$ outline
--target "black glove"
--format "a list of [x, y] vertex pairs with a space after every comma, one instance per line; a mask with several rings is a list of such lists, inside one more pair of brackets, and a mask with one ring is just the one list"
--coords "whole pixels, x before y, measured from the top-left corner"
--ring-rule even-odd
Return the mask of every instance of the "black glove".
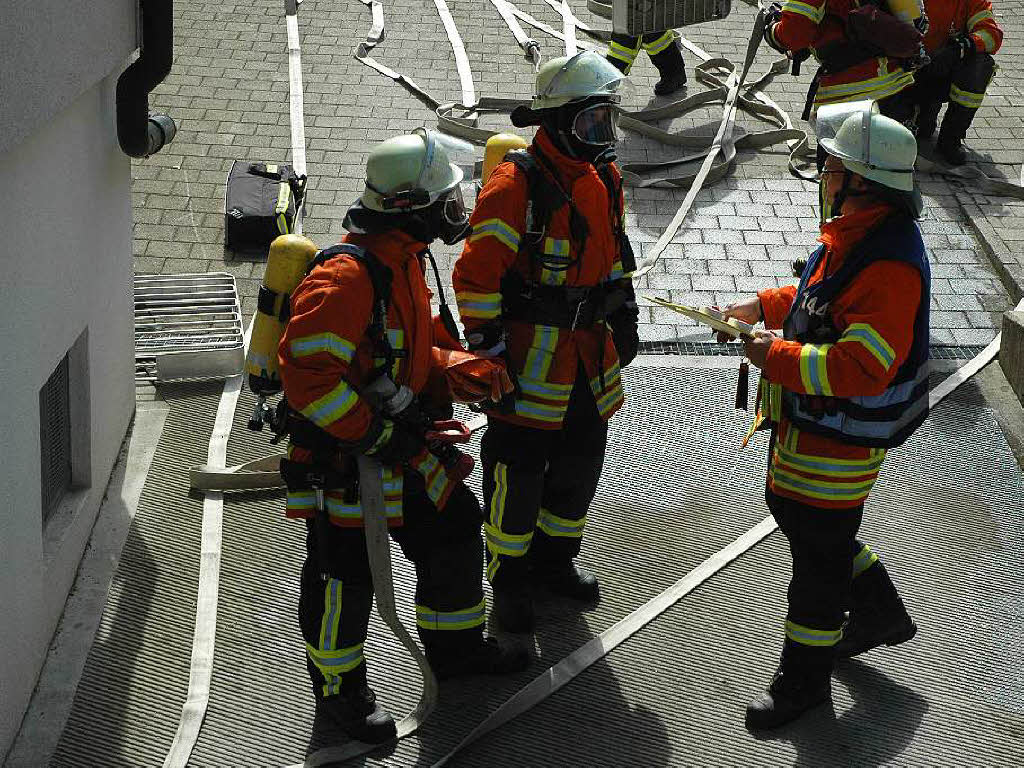
[[611, 330], [614, 344], [620, 360], [620, 367], [627, 367], [637, 356], [639, 349], [638, 320], [639, 312], [635, 301], [629, 301], [609, 316], [607, 322]]
[[779, 22], [782, 12], [781, 4], [774, 3], [766, 10], [765, 23], [763, 34], [763, 38], [768, 45], [779, 53], [785, 54], [789, 51], [780, 43], [775, 39], [774, 28]]
[[467, 331], [466, 338], [469, 351], [488, 356], [499, 356], [505, 351], [504, 330], [500, 322], [492, 321], [481, 326], [471, 332]]
[[365, 453], [369, 456], [378, 459], [383, 463], [389, 465], [405, 463], [422, 451], [426, 444], [425, 436], [422, 430], [415, 428], [404, 422], [396, 422], [384, 418], [381, 423], [383, 432], [390, 430], [390, 435], [383, 439], [378, 439], [377, 443]]
[[963, 60], [973, 54], [975, 47], [971, 38], [965, 34], [952, 39], [931, 57], [931, 62], [926, 68], [929, 77], [940, 78], [949, 77]]

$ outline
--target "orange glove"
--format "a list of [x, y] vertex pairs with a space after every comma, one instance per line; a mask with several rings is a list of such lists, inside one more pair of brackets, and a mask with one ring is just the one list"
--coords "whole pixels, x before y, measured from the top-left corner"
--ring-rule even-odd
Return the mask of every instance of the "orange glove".
[[469, 403], [490, 400], [498, 403], [505, 395], [515, 390], [506, 370], [504, 361], [499, 358], [486, 358], [464, 351], [435, 348], [434, 353], [443, 369], [446, 382], [453, 402]]

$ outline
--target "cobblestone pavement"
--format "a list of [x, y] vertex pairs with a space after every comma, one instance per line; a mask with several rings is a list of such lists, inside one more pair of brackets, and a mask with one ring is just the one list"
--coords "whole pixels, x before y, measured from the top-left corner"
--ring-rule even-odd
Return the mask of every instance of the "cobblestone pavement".
[[[137, 272], [227, 271], [236, 276], [246, 315], [252, 312], [264, 261], [237, 257], [223, 248], [223, 185], [232, 160], [283, 162], [290, 156], [286, 34], [281, 0], [256, 0], [246, 3], [179, 0], [176, 6], [175, 67], [150, 102], [179, 122], [178, 138], [160, 154], [134, 165], [135, 260]], [[694, 304], [723, 303], [761, 288], [791, 281], [789, 262], [807, 254], [817, 235], [816, 187], [787, 174], [785, 152], [782, 147], [740, 154], [731, 175], [700, 193], [688, 220], [641, 287], [645, 293]], [[370, 146], [388, 136], [436, 122], [431, 111], [399, 86], [356, 60], [351, 53], [370, 27], [369, 7], [358, 1], [306, 0], [300, 7], [310, 191], [306, 232], [323, 246], [340, 238], [343, 213], [362, 188], [364, 162]], [[933, 262], [932, 341], [936, 344], [970, 345], [989, 342], [998, 327], [1000, 315], [1021, 292], [1024, 203], [976, 194], [942, 178], [922, 175], [927, 210], [922, 226]], [[995, 4], [1008, 36], [997, 58], [1001, 68], [968, 140], [987, 172], [1020, 181], [1020, 137], [1024, 131], [1023, 0]], [[439, 100], [457, 100], [460, 93], [451, 47], [434, 6], [421, 0], [390, 0], [384, 4], [388, 38], [375, 51], [376, 59], [405, 73]], [[449, 4], [467, 49], [478, 95], [525, 97], [532, 92], [533, 72], [488, 0], [451, 0]], [[654, 243], [682, 201], [685, 189], [626, 189], [629, 234], [640, 250]], [[728, 20], [684, 29], [686, 36], [710, 54], [741, 62], [755, 10], [737, 1]], [[678, 315], [664, 309], [644, 308], [642, 334], [647, 340], [708, 338]], [[779, 76], [766, 92], [798, 122], [810, 71], [799, 78]], [[630, 106], [658, 103], [651, 94], [657, 73], [643, 53], [633, 70]], [[722, 113], [713, 105], [670, 122], [670, 128], [712, 136]], [[623, 160], [667, 159], [673, 154], [650, 140], [628, 133], [619, 151]], [[560, 29], [560, 17], [542, 0], [521, 0], [516, 6]], [[547, 58], [563, 52], [561, 41], [535, 31]], [[456, 248], [436, 248], [446, 281]], [[579, 0], [572, 5], [582, 19], [602, 28], [609, 24], [587, 12]], [[753, 73], [762, 73], [775, 54], [762, 45]], [[509, 129], [503, 119], [488, 117], [483, 127]], [[738, 123], [751, 129], [766, 125], [744, 114]], [[691, 80], [690, 93], [704, 88]]]

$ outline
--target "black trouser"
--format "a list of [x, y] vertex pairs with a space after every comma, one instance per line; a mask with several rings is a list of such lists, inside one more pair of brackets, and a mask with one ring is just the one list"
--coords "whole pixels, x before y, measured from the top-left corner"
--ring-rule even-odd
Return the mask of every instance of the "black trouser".
[[[481, 517], [478, 500], [463, 483], [455, 487], [442, 514], [438, 511], [425, 492], [421, 476], [410, 470], [404, 476], [403, 503], [403, 525], [390, 530], [406, 557], [414, 563], [417, 579], [415, 599], [419, 635], [428, 655], [455, 654], [481, 641], [485, 618], [482, 584], [483, 547], [480, 533]], [[314, 521], [307, 522], [307, 556], [302, 569], [299, 606], [299, 623], [307, 648], [307, 667], [317, 698], [354, 690], [365, 683], [366, 669], [362, 651], [374, 593], [363, 528], [328, 525], [325, 543]], [[317, 547], [328, 548], [329, 574], [322, 576]]]
[[986, 52], [974, 52], [951, 68], [931, 64], [920, 69], [915, 75], [915, 83], [901, 94], [907, 103], [918, 111], [918, 124], [926, 135], [933, 131], [941, 104], [948, 101], [949, 105], [943, 123], [943, 132], [953, 139], [962, 141], [982, 102], [984, 95], [996, 69], [994, 58]]
[[516, 589], [525, 586], [528, 562], [540, 568], [564, 564], [579, 553], [588, 508], [594, 497], [602, 470], [607, 440], [607, 424], [599, 413], [585, 374], [581, 371], [577, 375], [561, 430], [534, 429], [491, 419], [481, 445], [485, 515], [489, 557], [487, 575], [495, 589]]
[[779, 496], [767, 489], [766, 501], [773, 516], [789, 543], [792, 557], [792, 575], [789, 586], [784, 662], [813, 667], [821, 671], [831, 669], [833, 647], [841, 638], [845, 611], [870, 610], [887, 611], [904, 610], [895, 588], [878, 557], [868, 546], [856, 538], [863, 514], [863, 505], [848, 509], [818, 508]]
[[623, 34], [612, 33], [608, 51], [605, 57], [624, 74], [628, 74], [641, 47], [645, 49], [662, 77], [683, 66], [683, 60], [675, 39], [674, 29], [650, 33], [635, 37]]

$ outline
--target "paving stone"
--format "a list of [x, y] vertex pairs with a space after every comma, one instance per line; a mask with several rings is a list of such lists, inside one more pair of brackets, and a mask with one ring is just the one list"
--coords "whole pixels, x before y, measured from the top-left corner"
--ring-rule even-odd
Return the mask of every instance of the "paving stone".
[[[238, 276], [244, 304], [251, 305], [262, 269], [262, 259], [235, 259], [223, 249], [223, 186], [232, 160], [287, 161], [290, 155], [286, 37], [279, 1], [261, 0], [248, 5], [181, 0], [176, 5], [175, 67], [151, 98], [180, 122], [175, 142], [155, 157], [133, 163], [134, 249], [138, 271], [227, 270]], [[776, 150], [740, 152], [733, 172], [698, 193], [689, 216], [643, 287], [687, 295], [706, 304], [761, 284], [791, 282], [790, 261], [808, 256], [818, 236], [816, 184], [788, 176], [785, 154]], [[370, 19], [366, 8], [307, 0], [301, 12], [311, 210], [305, 231], [322, 245], [339, 239], [344, 210], [361, 192], [368, 148], [389, 135], [436, 123], [435, 115], [403, 89], [351, 57], [352, 46], [364, 38]], [[964, 312], [978, 324], [1007, 304], [1005, 283], [1024, 275], [1024, 202], [977, 193], [940, 177], [921, 176], [928, 212], [922, 224], [931, 253], [938, 308], [931, 321], [938, 331], [963, 328]], [[411, 0], [386, 2], [388, 38], [374, 53], [382, 63], [400, 69], [441, 101], [460, 97], [452, 50], [437, 16]], [[999, 162], [1020, 162], [1019, 143], [1024, 127], [1020, 105], [1024, 96], [1024, 3], [1006, 0], [996, 9], [1008, 33], [997, 59], [1001, 67], [967, 141]], [[478, 94], [525, 98], [532, 94], [533, 72], [488, 3], [450, 0], [451, 10], [465, 41]], [[626, 188], [626, 228], [640, 252], [658, 240], [686, 194], [686, 189]], [[736, 4], [726, 22], [688, 27], [682, 33], [709, 52], [739, 61], [754, 12], [749, 4]], [[800, 126], [799, 116], [810, 72], [777, 78], [766, 90]], [[626, 133], [619, 154], [630, 161], [667, 160], [680, 153], [636, 134]], [[673, 122], [673, 128], [709, 136], [721, 116], [717, 104]], [[642, 55], [632, 73], [638, 107], [645, 104], [657, 73]], [[666, 339], [687, 323], [651, 315], [644, 331]], [[558, 15], [541, 0], [520, 0], [516, 5], [558, 27]], [[984, 164], [986, 172], [1019, 179], [1019, 166]], [[738, 122], [748, 130], [763, 130], [767, 124], [742, 114]], [[482, 123], [491, 128], [507, 127], [506, 117], [489, 117]], [[547, 54], [559, 47], [538, 31]], [[762, 48], [755, 70], [770, 59]], [[583, 18], [592, 19], [577, 1], [573, 6]], [[446, 275], [454, 249], [446, 254]]]

